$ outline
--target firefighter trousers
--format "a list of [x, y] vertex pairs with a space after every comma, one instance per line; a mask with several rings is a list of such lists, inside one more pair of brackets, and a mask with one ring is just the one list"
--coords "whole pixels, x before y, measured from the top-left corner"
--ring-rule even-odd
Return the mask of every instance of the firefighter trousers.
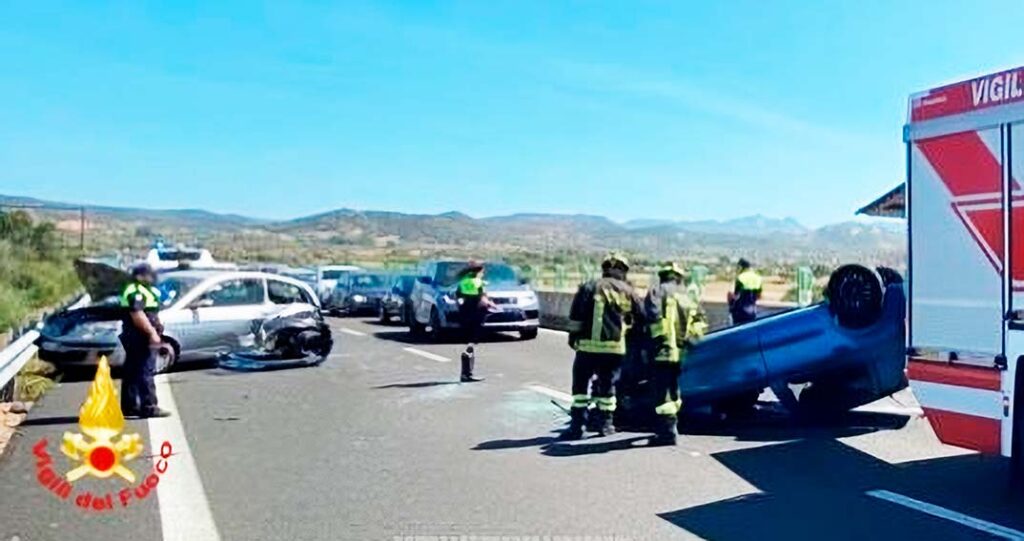
[[654, 361], [653, 366], [653, 384], [655, 396], [655, 413], [662, 417], [675, 419], [681, 407], [681, 403], [679, 387], [680, 363], [668, 361]]
[[572, 409], [585, 409], [589, 406], [591, 397], [590, 388], [591, 379], [595, 377], [592, 393], [594, 401], [599, 412], [609, 415], [616, 410], [616, 399], [614, 391], [614, 379], [616, 372], [622, 364], [623, 356], [615, 354], [577, 352], [572, 371], [572, 392], [573, 396]]

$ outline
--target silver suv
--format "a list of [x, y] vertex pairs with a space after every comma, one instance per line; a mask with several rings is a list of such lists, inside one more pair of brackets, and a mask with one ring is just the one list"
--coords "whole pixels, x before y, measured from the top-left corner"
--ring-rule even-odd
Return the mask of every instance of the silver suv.
[[[430, 334], [435, 340], [447, 332], [460, 328], [458, 305], [455, 290], [460, 272], [467, 266], [465, 261], [444, 260], [425, 263], [410, 295], [413, 316], [409, 322], [411, 334], [418, 335]], [[537, 295], [527, 283], [519, 278], [514, 268], [504, 263], [491, 262], [484, 265], [485, 292], [496, 306], [497, 310], [489, 313], [484, 320], [484, 330], [496, 332], [518, 332], [523, 340], [536, 338], [539, 326], [539, 305]]]

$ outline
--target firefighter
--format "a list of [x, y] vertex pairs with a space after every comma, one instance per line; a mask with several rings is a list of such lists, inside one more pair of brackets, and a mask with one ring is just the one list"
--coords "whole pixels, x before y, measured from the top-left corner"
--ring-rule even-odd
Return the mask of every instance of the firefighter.
[[562, 433], [562, 440], [576, 440], [582, 437], [591, 400], [589, 389], [591, 378], [595, 379], [593, 386], [594, 416], [591, 424], [601, 436], [614, 434], [613, 417], [616, 406], [613, 379], [626, 353], [626, 337], [631, 325], [642, 321], [642, 302], [626, 279], [629, 267], [628, 259], [613, 253], [602, 262], [602, 277], [581, 285], [573, 300], [570, 311], [569, 344], [576, 352], [572, 373], [572, 402], [570, 410], [570, 426]]
[[728, 296], [728, 302], [733, 324], [737, 325], [754, 321], [757, 315], [757, 303], [761, 296], [763, 280], [759, 273], [752, 269], [750, 263], [745, 259], [741, 258], [738, 262], [738, 269], [739, 273], [735, 282], [734, 289]]
[[461, 382], [476, 382], [484, 380], [474, 375], [476, 347], [481, 337], [483, 323], [486, 315], [491, 305], [486, 296], [484, 289], [485, 283], [483, 279], [484, 266], [472, 260], [463, 271], [457, 284], [456, 296], [459, 308], [461, 326], [467, 337], [467, 346], [461, 357]]
[[122, 332], [119, 338], [125, 350], [122, 381], [121, 406], [124, 415], [141, 418], [168, 417], [170, 413], [158, 407], [154, 379], [156, 356], [161, 347], [165, 347], [162, 337], [163, 327], [159, 319], [161, 292], [154, 286], [156, 275], [150, 264], [142, 263], [133, 268], [131, 281], [125, 287], [120, 297], [120, 306], [125, 310], [122, 325]]
[[677, 417], [682, 405], [679, 390], [680, 363], [686, 347], [703, 336], [706, 329], [706, 319], [699, 305], [699, 299], [694, 299], [691, 292], [682, 288], [683, 270], [677, 263], [670, 262], [662, 265], [658, 272], [659, 284], [650, 289], [644, 301], [646, 318], [649, 323], [650, 336], [653, 346], [653, 383], [655, 398], [655, 411], [658, 419], [651, 445], [676, 445]]

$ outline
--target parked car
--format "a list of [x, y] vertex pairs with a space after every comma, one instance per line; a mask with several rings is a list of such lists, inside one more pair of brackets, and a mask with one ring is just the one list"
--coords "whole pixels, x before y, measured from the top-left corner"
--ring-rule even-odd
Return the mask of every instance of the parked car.
[[392, 275], [390, 273], [361, 271], [352, 273], [336, 285], [329, 304], [331, 313], [347, 315], [377, 314], [382, 299], [387, 292], [390, 284]]
[[[430, 333], [432, 337], [437, 338], [449, 331], [460, 328], [458, 308], [455, 289], [459, 275], [466, 267], [466, 261], [433, 261], [424, 265], [411, 293], [412, 317], [408, 322], [411, 334], [420, 335]], [[497, 310], [488, 314], [484, 320], [484, 330], [497, 332], [510, 331], [518, 332], [523, 340], [536, 338], [539, 327], [539, 305], [537, 295], [525, 281], [520, 279], [514, 268], [504, 263], [489, 262], [484, 264], [485, 291], [495, 305]]]
[[396, 275], [392, 281], [391, 286], [388, 291], [381, 300], [378, 312], [378, 317], [381, 323], [389, 323], [394, 317], [398, 317], [402, 323], [407, 324], [412, 318], [410, 314], [411, 310], [410, 296], [412, 292], [416, 279], [416, 275]]
[[349, 265], [324, 265], [316, 268], [316, 285], [315, 289], [318, 296], [324, 309], [331, 309], [329, 303], [335, 289], [339, 282], [344, 282], [351, 273], [362, 271], [360, 267]]
[[[160, 318], [164, 326], [164, 338], [174, 351], [158, 365], [158, 371], [165, 371], [171, 364], [209, 359], [251, 345], [253, 329], [262, 321], [296, 305], [306, 305], [319, 314], [320, 305], [312, 288], [300, 281], [279, 275], [256, 272], [190, 270], [161, 273], [157, 285], [162, 294]], [[121, 364], [124, 355], [118, 340], [123, 312], [114, 297], [91, 307], [59, 313], [46, 320], [37, 343], [41, 358], [61, 365], [94, 364], [98, 355], [109, 355], [112, 366]]]

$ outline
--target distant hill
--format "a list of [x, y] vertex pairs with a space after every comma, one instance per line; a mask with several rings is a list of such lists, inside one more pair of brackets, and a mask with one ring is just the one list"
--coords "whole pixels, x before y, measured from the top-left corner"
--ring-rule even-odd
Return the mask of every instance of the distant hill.
[[[635, 220], [621, 224], [600, 216], [526, 213], [477, 219], [456, 211], [433, 215], [342, 209], [288, 220], [269, 221], [196, 209], [156, 210], [86, 205], [90, 236], [106, 247], [140, 244], [158, 235], [172, 241], [200, 243], [235, 256], [254, 251], [264, 254], [307, 252], [326, 259], [336, 252], [359, 253], [384, 250], [416, 255], [433, 253], [512, 254], [598, 253], [610, 250], [623, 250], [652, 257], [733, 258], [741, 254], [762, 261], [807, 261], [811, 262], [860, 261], [894, 264], [904, 260], [905, 231], [898, 222], [844, 222], [810, 230], [791, 218], [774, 218], [758, 215], [721, 221]], [[78, 205], [0, 195], [0, 203], [39, 206], [31, 212], [53, 217], [62, 229], [71, 230], [78, 226], [71, 211], [77, 212]]]

